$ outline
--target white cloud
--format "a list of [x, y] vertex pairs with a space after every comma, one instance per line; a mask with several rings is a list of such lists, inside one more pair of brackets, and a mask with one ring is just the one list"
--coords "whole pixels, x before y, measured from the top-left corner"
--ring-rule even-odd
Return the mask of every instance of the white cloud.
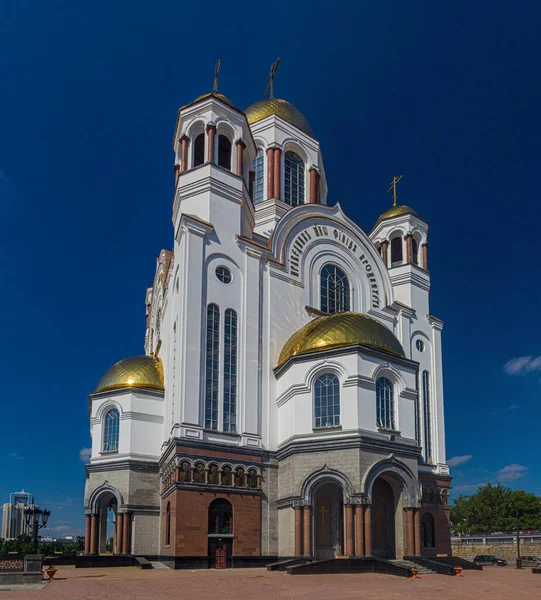
[[92, 450], [91, 448], [82, 448], [80, 451], [80, 460], [84, 462], [87, 462], [90, 458]]
[[497, 476], [498, 480], [503, 481], [512, 481], [524, 477], [528, 469], [528, 467], [515, 463], [510, 465], [506, 466], [498, 471]]
[[453, 467], [457, 466], [466, 462], [467, 462], [472, 459], [472, 455], [463, 455], [461, 456], [457, 456], [452, 458], [447, 461], [448, 466]]
[[521, 357], [516, 357], [509, 360], [503, 367], [505, 372], [511, 375], [523, 375], [532, 372], [541, 371], [541, 356], [536, 357], [528, 356]]

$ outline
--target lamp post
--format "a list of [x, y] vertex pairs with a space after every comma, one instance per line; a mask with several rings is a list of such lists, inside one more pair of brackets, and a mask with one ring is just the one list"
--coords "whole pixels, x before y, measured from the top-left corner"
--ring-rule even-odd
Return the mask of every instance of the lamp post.
[[24, 509], [25, 514], [26, 524], [33, 538], [33, 550], [34, 554], [37, 554], [38, 537], [38, 531], [46, 526], [50, 514], [50, 510], [42, 510], [37, 506]]

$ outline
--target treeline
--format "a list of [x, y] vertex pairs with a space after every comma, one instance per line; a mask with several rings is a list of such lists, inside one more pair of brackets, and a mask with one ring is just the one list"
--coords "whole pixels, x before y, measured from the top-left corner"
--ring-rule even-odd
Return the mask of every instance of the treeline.
[[[16, 553], [20, 556], [33, 553], [33, 541], [31, 536], [24, 534], [15, 539], [6, 540], [0, 537], [0, 558], [8, 558]], [[60, 553], [67, 555], [74, 555], [78, 552], [84, 550], [84, 538], [78, 536], [72, 544], [61, 543], [57, 541], [51, 542], [40, 542], [38, 545], [38, 554], [50, 556]]]
[[450, 515], [452, 532], [456, 535], [465, 534], [509, 532], [516, 530], [517, 526], [517, 518], [520, 530], [541, 530], [541, 497], [521, 490], [512, 490], [500, 484], [494, 485], [488, 483], [479, 487], [477, 493], [469, 496], [465, 495], [460, 495], [453, 501]]

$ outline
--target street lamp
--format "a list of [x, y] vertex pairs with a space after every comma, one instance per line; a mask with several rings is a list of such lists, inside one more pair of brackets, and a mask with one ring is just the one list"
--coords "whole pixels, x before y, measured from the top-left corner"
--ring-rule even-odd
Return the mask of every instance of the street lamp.
[[42, 510], [38, 507], [30, 507], [25, 509], [25, 517], [28, 530], [32, 532], [31, 534], [33, 538], [33, 553], [37, 555], [38, 533], [39, 529], [46, 527], [47, 522], [50, 515], [50, 510]]

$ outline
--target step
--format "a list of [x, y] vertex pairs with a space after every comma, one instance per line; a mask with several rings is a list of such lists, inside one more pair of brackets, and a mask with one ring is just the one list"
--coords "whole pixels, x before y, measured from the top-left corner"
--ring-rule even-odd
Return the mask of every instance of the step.
[[169, 569], [171, 568], [161, 562], [155, 561], [150, 561], [153, 569]]
[[391, 560], [390, 562], [399, 566], [405, 567], [409, 569], [414, 568], [418, 569], [419, 574], [434, 574], [436, 572], [426, 567], [407, 560]]

